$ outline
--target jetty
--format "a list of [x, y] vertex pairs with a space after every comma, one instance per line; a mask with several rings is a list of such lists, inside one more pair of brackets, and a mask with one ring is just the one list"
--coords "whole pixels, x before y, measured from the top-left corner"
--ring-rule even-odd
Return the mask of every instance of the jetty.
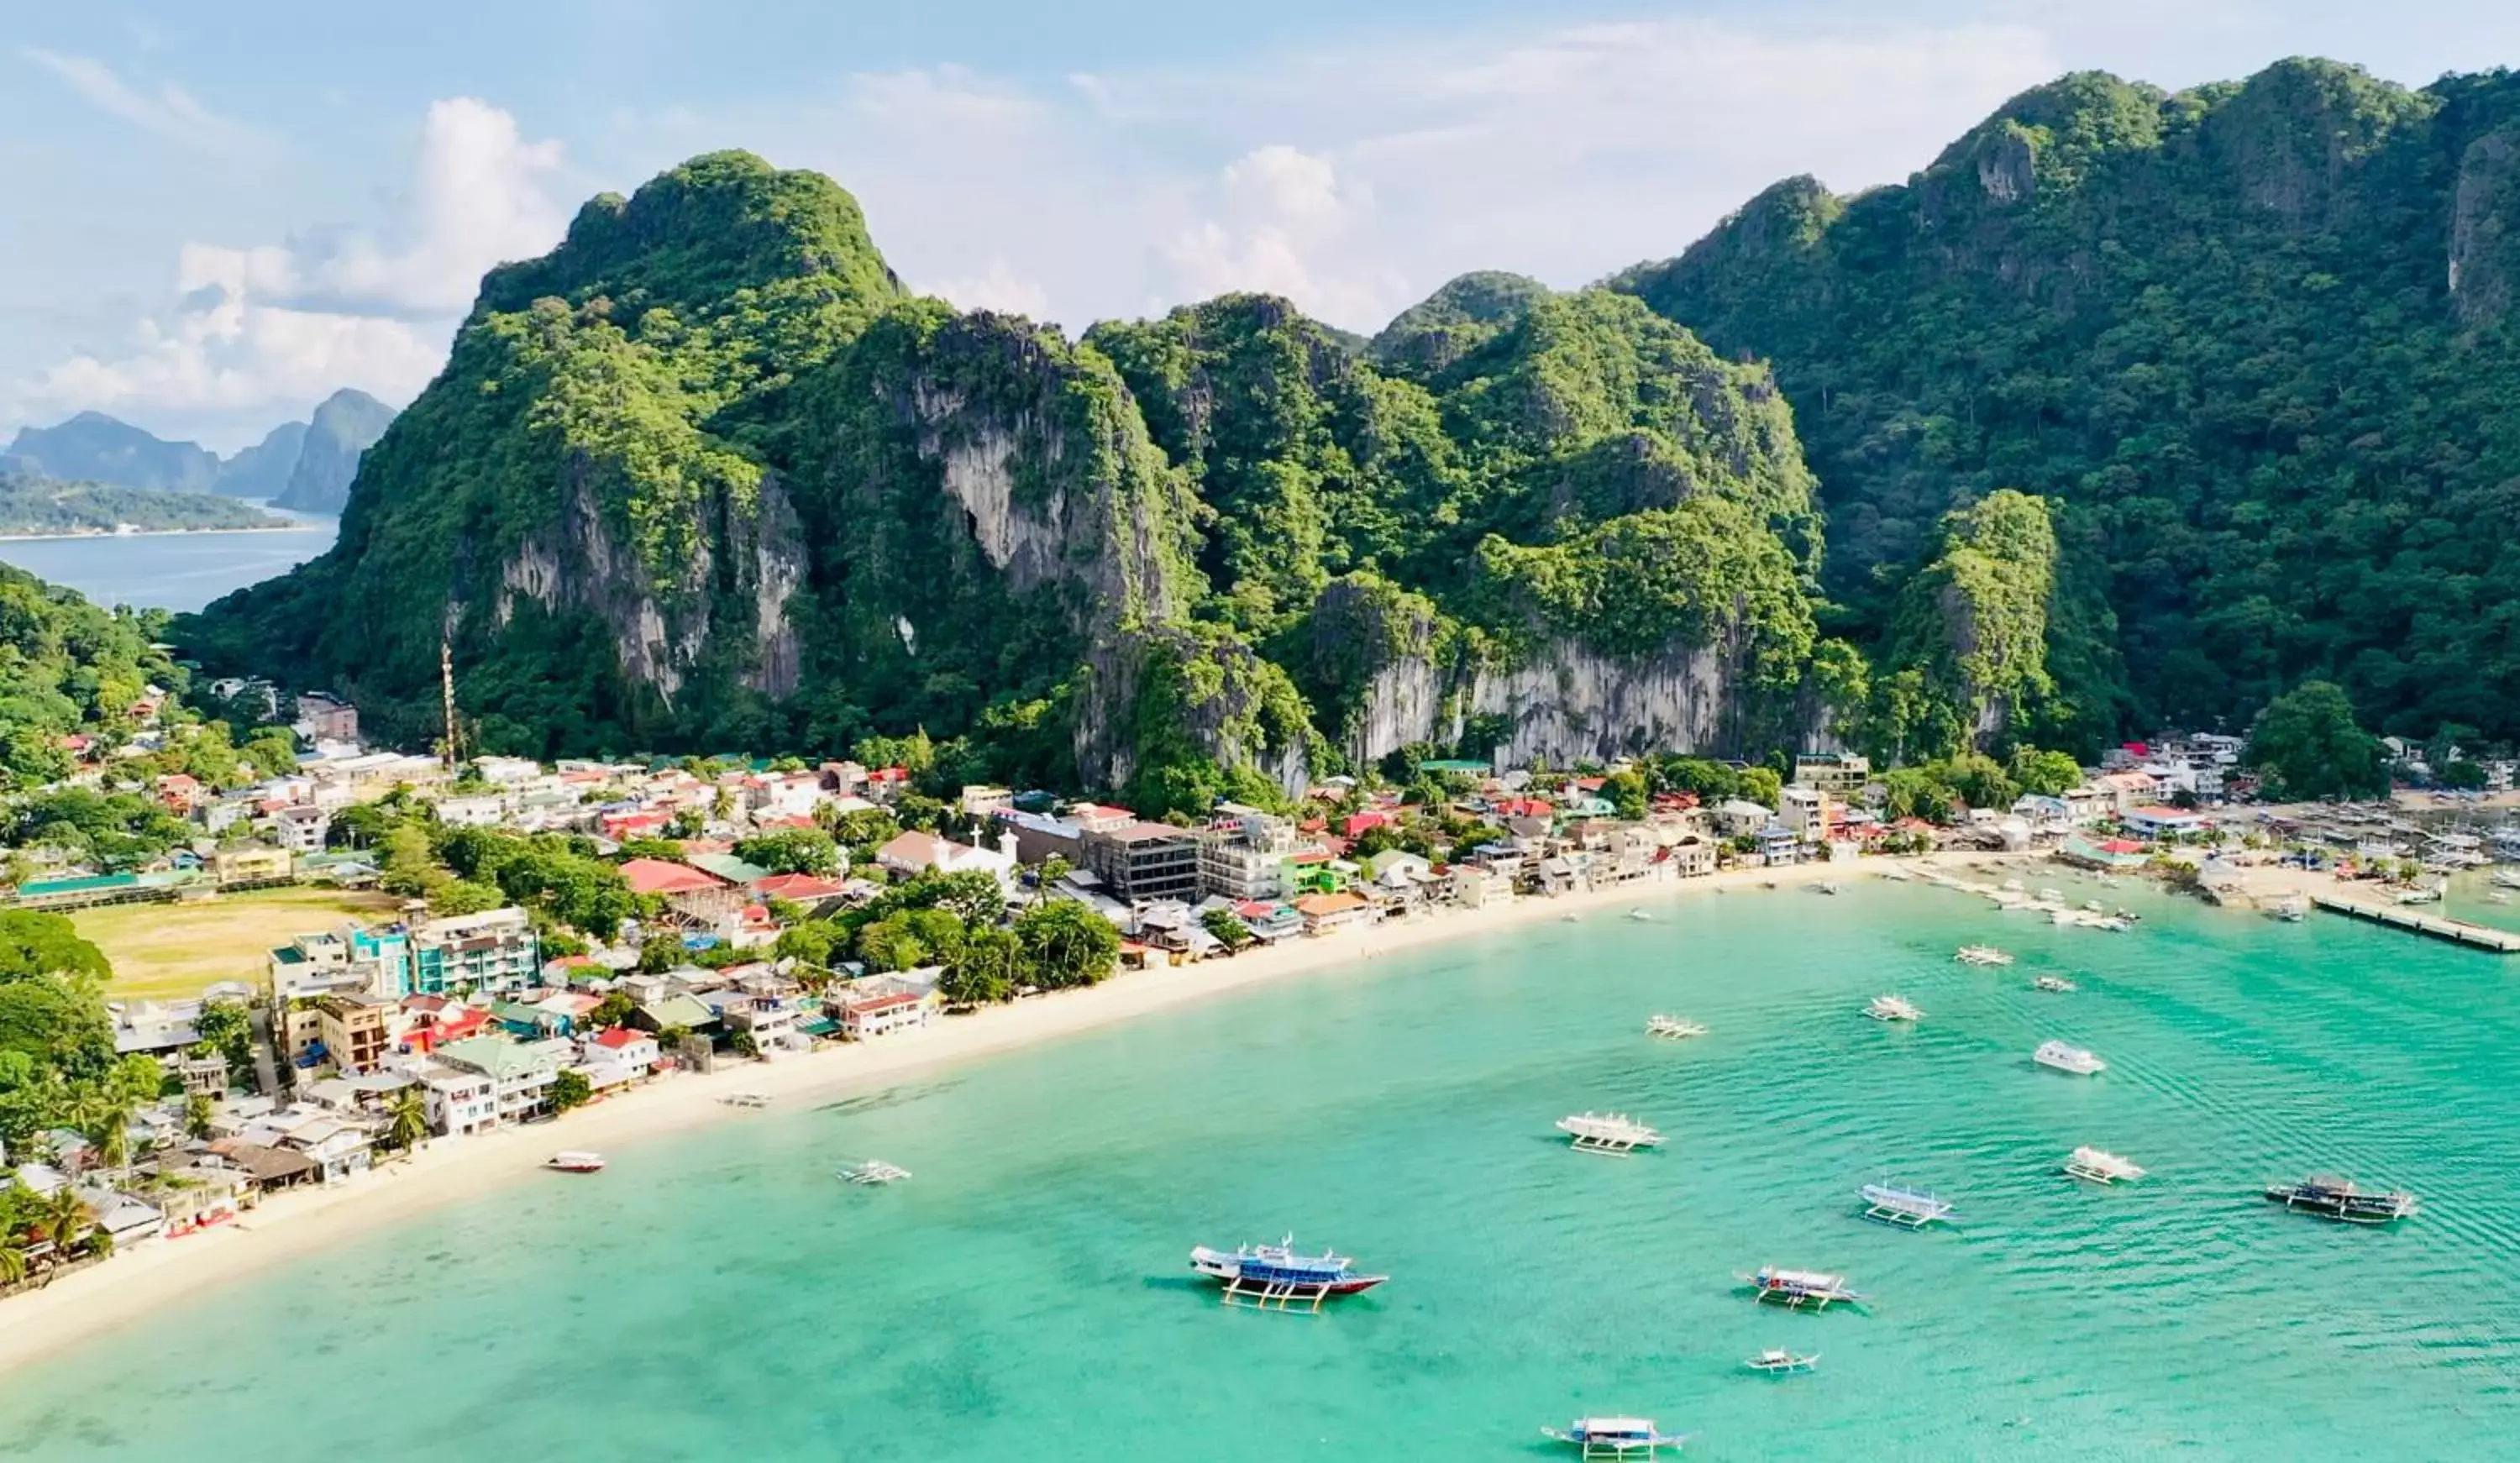
[[2500, 954], [2520, 953], [2520, 934], [2401, 905], [2371, 903], [2324, 891], [2310, 895], [2312, 903], [2321, 909], [2372, 921]]

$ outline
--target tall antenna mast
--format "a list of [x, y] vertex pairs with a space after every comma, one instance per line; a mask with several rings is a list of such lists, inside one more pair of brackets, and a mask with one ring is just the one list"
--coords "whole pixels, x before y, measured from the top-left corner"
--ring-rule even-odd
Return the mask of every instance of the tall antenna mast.
[[451, 638], [441, 637], [441, 684], [444, 727], [442, 753], [444, 765], [451, 773], [461, 761], [452, 674]]

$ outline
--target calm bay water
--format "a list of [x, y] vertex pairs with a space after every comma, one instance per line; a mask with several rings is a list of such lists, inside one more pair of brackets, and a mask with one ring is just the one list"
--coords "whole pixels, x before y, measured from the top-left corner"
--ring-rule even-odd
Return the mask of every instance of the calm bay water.
[[[617, 1151], [600, 1180], [524, 1182], [263, 1275], [0, 1381], [0, 1455], [47, 1459], [675, 1459], [1543, 1458], [1536, 1428], [1587, 1411], [1638, 1411], [1697, 1436], [1690, 1457], [2510, 1456], [2520, 1348], [2506, 1301], [2520, 1274], [2518, 971], [2493, 958], [2325, 916], [2291, 927], [2092, 885], [2068, 886], [2146, 912], [2135, 933], [2057, 930], [1955, 895], [1863, 881], [1835, 900], [1796, 891], [1654, 899], [1651, 924], [1601, 916], [1288, 984], [813, 1108], [770, 1113]], [[1230, 1311], [1186, 1279], [1188, 1247], [1276, 1237], [1288, 1227], [1397, 1275], [1385, 1289], [1314, 1317]], [[2256, 1197], [2266, 1181], [2326, 1167], [2416, 1189], [2425, 1214], [2385, 1234], [2284, 1216]], [[1751, 1305], [1732, 1277], [1764, 1262], [1842, 1269], [1874, 1300], [1866, 1313], [1791, 1314]], [[1887, 1173], [1934, 1186], [1962, 1206], [1950, 1232], [1897, 1233], [1856, 1219], [1853, 1189]], [[1570, 1154], [1550, 1125], [1586, 1106], [1629, 1109], [1671, 1134], [1668, 1150], [1618, 1161]], [[2054, 1173], [2079, 1142], [2119, 1150], [2152, 1170], [2141, 1184], [2094, 1191]], [[2114, 1064], [2094, 1081], [2043, 1072], [2027, 1053], [2049, 1036], [2092, 1045]], [[1769, 1380], [1738, 1365], [1765, 1345], [1823, 1352], [1817, 1375]], [[831, 1171], [871, 1154], [914, 1169], [910, 1184], [851, 1190]], [[1920, 1028], [1888, 1029], [1857, 1013], [1885, 990], [1926, 1008]], [[1705, 1040], [1658, 1044], [1640, 1028], [1658, 1009], [1710, 1024]], [[1965, 940], [1992, 938], [2022, 959], [1992, 973], [1950, 960]], [[2070, 997], [2028, 989], [2049, 970], [2082, 982]]]
[[97, 603], [194, 611], [230, 592], [275, 576], [330, 549], [338, 527], [337, 518], [274, 509], [258, 500], [244, 500], [278, 515], [304, 523], [304, 531], [252, 531], [85, 537], [0, 542], [0, 560], [78, 592]]

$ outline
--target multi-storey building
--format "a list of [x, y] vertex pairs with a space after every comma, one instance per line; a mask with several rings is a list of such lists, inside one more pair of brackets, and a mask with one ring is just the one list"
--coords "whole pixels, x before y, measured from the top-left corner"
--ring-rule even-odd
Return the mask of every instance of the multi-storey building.
[[1112, 898], [1132, 903], [1164, 900], [1196, 901], [1200, 882], [1200, 838], [1192, 830], [1142, 820], [1102, 831], [1087, 830], [1081, 844], [1087, 865]]
[[535, 985], [540, 965], [537, 940], [524, 910], [513, 907], [468, 915], [423, 921], [410, 930], [412, 960], [411, 988], [413, 993], [436, 995], [451, 992], [510, 992]]

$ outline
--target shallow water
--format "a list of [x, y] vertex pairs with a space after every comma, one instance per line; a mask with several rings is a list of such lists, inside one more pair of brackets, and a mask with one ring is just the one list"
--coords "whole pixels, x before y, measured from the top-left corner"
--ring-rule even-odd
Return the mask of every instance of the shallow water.
[[266, 501], [243, 500], [280, 516], [304, 522], [305, 531], [251, 531], [96, 536], [0, 542], [0, 561], [27, 570], [48, 582], [71, 588], [97, 603], [194, 611], [232, 591], [280, 574], [331, 549], [338, 529], [336, 517], [271, 509]]
[[[2520, 1272], [2508, 1189], [2520, 1145], [2520, 1003], [2502, 960], [2329, 916], [2291, 926], [2083, 884], [2070, 887], [2148, 913], [2132, 934], [2064, 930], [1954, 894], [1863, 881], [1835, 899], [1794, 891], [1654, 899], [1652, 923], [1602, 917], [1371, 962], [808, 1109], [777, 1111], [617, 1151], [600, 1179], [522, 1183], [252, 1279], [0, 1381], [0, 1455], [54, 1459], [907, 1459], [958, 1454], [1042, 1459], [1542, 1458], [1536, 1428], [1584, 1412], [1636, 1411], [1696, 1436], [1690, 1457], [2255, 1457], [2358, 1451], [2394, 1458], [2508, 1456], [2519, 1345], [2503, 1299]], [[1397, 1278], [1318, 1317], [1227, 1310], [1186, 1276], [1188, 1247], [1275, 1238], [1289, 1227]], [[2424, 1215], [2387, 1233], [2283, 1215], [2256, 1196], [2267, 1181], [2329, 1168], [2421, 1192]], [[1754, 1307], [1733, 1278], [1762, 1263], [1842, 1269], [1871, 1304], [1807, 1316]], [[1854, 1188], [1888, 1174], [1935, 1187], [1961, 1206], [1948, 1232], [1904, 1234], [1857, 1219]], [[1622, 1160], [1570, 1154], [1550, 1125], [1587, 1106], [1628, 1109], [1671, 1134], [1668, 1149]], [[2152, 1176], [2113, 1190], [2075, 1185], [2054, 1170], [2083, 1141], [2133, 1156]], [[2039, 1070], [2027, 1053], [2049, 1036], [2092, 1046], [2113, 1065], [2089, 1081]], [[1765, 1379], [1738, 1364], [1765, 1345], [1822, 1352], [1817, 1375]], [[832, 1170], [871, 1154], [913, 1169], [909, 1184], [853, 1190]], [[1863, 1020], [1864, 1001], [1895, 990], [1926, 1009], [1914, 1030]], [[1710, 1037], [1665, 1044], [1641, 1034], [1655, 1010], [1707, 1022]], [[1985, 938], [2022, 956], [2004, 971], [1956, 965], [1953, 947]], [[2048, 970], [2082, 983], [2070, 997], [2028, 989]]]

